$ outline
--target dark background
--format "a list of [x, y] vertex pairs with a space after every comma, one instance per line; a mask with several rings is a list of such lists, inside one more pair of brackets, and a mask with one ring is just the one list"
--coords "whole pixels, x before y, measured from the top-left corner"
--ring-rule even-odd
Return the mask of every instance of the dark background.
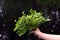
[[[0, 35], [2, 35], [1, 38], [0, 36], [1, 40], [39, 40], [39, 38], [38, 38], [32, 34], [30, 35], [26, 35], [29, 33], [27, 32], [21, 37], [18, 36], [13, 30], [15, 26], [15, 21], [13, 20], [18, 20], [18, 17], [22, 16], [22, 11], [25, 10], [25, 13], [28, 14], [28, 13], [31, 8], [37, 11], [37, 12], [41, 11], [42, 12], [44, 17], [46, 18], [50, 18], [52, 20], [49, 22], [47, 22], [41, 25], [40, 26], [40, 30], [45, 33], [52, 34], [56, 34], [56, 35], [60, 34], [59, 30], [60, 32], [60, 7], [59, 3], [60, 5], [60, 0], [1, 0], [0, 2], [1, 4], [0, 5], [2, 6], [2, 10], [3, 10], [0, 14]], [[42, 39], [41, 38], [41, 40], [42, 40]]]

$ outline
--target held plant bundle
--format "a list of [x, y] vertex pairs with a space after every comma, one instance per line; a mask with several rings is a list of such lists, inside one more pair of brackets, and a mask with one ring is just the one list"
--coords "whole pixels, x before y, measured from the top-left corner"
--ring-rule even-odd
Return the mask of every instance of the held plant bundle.
[[22, 14], [23, 12], [23, 16], [21, 17], [19, 17], [19, 18], [15, 25], [16, 26], [14, 30], [20, 37], [26, 32], [29, 30], [32, 30], [37, 28], [39, 24], [40, 25], [42, 23], [47, 22], [45, 21], [50, 21], [48, 20], [43, 17], [41, 12], [37, 13], [36, 11], [31, 9], [29, 15], [25, 15], [23, 11]]

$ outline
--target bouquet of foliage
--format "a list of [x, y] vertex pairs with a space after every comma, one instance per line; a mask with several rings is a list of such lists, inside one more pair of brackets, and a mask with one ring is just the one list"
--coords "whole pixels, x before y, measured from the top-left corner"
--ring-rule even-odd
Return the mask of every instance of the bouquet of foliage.
[[39, 24], [40, 25], [42, 23], [47, 22], [45, 21], [49, 21], [43, 17], [41, 12], [37, 13], [36, 11], [31, 9], [29, 13], [29, 15], [24, 14], [24, 11], [23, 13], [22, 11], [23, 15], [24, 16], [20, 17], [19, 18], [15, 25], [16, 26], [14, 30], [19, 36], [21, 36], [26, 32], [29, 30], [32, 30], [37, 28]]

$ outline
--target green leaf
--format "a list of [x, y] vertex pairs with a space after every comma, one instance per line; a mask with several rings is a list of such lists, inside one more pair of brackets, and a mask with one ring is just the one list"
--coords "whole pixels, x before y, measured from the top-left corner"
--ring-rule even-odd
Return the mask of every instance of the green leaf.
[[26, 32], [29, 30], [32, 30], [38, 27], [38, 25], [41, 25], [39, 24], [46, 22], [44, 21], [49, 21], [43, 17], [41, 12], [37, 13], [36, 10], [32, 10], [31, 8], [29, 15], [25, 15], [23, 11], [22, 14], [23, 12], [23, 16], [19, 17], [18, 21], [16, 22], [14, 30], [20, 37]]

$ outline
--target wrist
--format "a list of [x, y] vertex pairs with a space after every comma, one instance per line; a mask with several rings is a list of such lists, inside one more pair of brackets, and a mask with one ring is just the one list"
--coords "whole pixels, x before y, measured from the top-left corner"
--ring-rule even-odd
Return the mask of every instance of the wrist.
[[39, 37], [40, 39], [40, 37], [43, 33], [44, 32], [40, 32], [36, 35]]

